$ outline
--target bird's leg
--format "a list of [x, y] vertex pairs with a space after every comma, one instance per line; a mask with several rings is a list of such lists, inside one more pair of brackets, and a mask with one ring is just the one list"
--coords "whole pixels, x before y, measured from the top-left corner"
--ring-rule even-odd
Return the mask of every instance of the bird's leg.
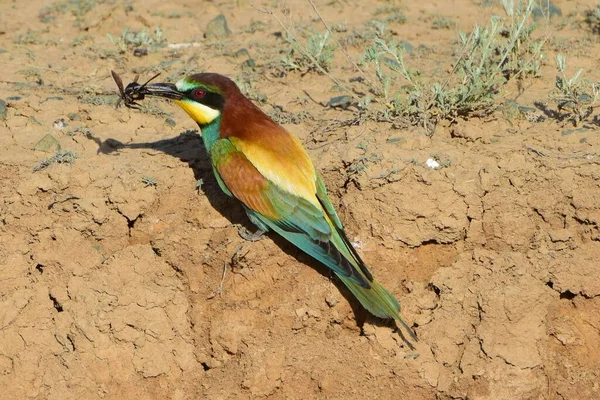
[[253, 233], [249, 231], [249, 230], [242, 226], [240, 226], [238, 230], [238, 232], [239, 236], [248, 241], [254, 242], [257, 241], [261, 240], [264, 238], [264, 234], [266, 231], [259, 228], [258, 230]]
[[246, 212], [249, 219], [253, 224], [257, 226], [258, 230], [256, 232], [252, 233], [242, 226], [238, 230], [239, 236], [251, 242], [257, 241], [262, 239], [264, 234], [269, 231], [269, 227], [263, 222], [261, 220], [255, 213], [255, 212], [245, 207]]

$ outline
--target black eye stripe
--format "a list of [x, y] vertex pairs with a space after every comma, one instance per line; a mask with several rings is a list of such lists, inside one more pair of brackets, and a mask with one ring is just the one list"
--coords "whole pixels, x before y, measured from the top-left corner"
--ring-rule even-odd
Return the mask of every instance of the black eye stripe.
[[[212, 92], [202, 89], [193, 89], [186, 93], [186, 97], [192, 100], [205, 105], [211, 108], [215, 109], [222, 110], [224, 103], [224, 98], [221, 94]], [[198, 97], [196, 92], [201, 90], [205, 91], [203, 97]]]

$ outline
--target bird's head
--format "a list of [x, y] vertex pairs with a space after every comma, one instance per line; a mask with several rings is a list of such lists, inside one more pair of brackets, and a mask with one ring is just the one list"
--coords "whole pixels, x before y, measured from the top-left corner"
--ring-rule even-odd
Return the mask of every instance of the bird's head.
[[230, 79], [222, 75], [214, 73], [200, 73], [183, 78], [174, 84], [170, 83], [152, 83], [145, 86], [143, 90], [143, 94], [157, 96], [171, 99], [202, 127], [207, 125], [214, 121], [221, 115], [227, 101], [240, 92], [236, 84]]

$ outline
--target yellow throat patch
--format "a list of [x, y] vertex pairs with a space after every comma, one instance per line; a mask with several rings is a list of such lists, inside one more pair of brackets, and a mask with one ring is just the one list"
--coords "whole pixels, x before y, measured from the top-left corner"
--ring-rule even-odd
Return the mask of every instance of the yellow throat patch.
[[203, 104], [187, 99], [183, 99], [181, 100], [176, 100], [175, 103], [183, 109], [190, 117], [201, 125], [206, 125], [213, 121], [220, 115], [220, 111], [209, 107]]

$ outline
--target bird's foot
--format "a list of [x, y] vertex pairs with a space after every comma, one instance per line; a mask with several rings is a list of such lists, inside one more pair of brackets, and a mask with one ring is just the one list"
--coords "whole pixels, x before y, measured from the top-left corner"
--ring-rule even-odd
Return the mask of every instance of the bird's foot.
[[238, 229], [238, 232], [239, 236], [248, 241], [254, 242], [256, 241], [263, 240], [265, 231], [261, 229], [259, 229], [253, 233], [249, 231], [249, 230], [242, 226]]

